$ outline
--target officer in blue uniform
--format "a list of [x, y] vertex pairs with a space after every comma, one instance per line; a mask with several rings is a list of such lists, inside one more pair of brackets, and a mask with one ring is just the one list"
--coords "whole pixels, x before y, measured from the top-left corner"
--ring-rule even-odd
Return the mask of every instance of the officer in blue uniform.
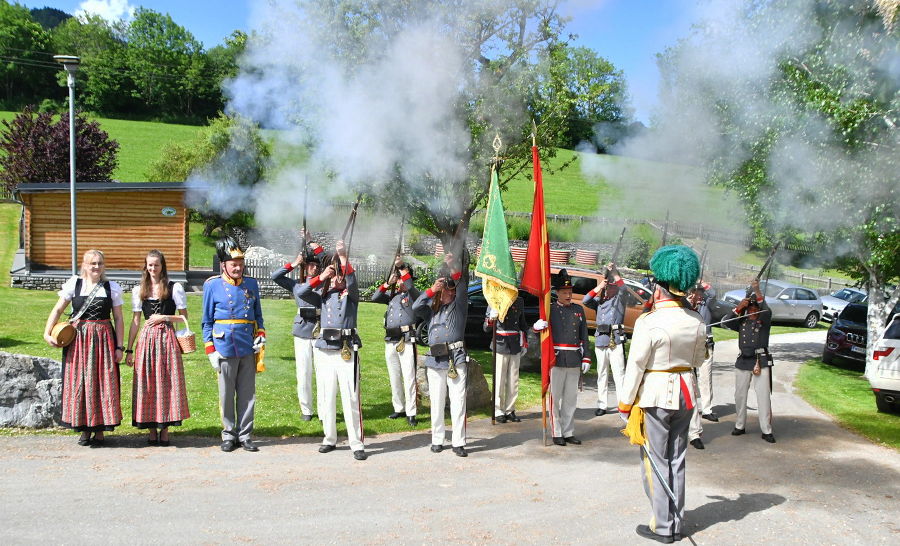
[[252, 452], [259, 451], [251, 439], [254, 423], [256, 355], [266, 343], [258, 282], [254, 279], [244, 276], [244, 252], [233, 238], [226, 237], [216, 242], [216, 251], [223, 270], [222, 275], [209, 278], [204, 285], [203, 310], [201, 319], [206, 352], [212, 366], [218, 373], [220, 412], [223, 425], [221, 450], [231, 452], [240, 444], [244, 450]]

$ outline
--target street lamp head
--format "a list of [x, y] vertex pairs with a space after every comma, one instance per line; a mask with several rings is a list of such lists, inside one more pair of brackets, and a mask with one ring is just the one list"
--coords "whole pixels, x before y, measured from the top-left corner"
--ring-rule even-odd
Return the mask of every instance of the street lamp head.
[[80, 62], [80, 58], [76, 56], [66, 55], [54, 55], [54, 60], [62, 64], [63, 64], [64, 69], [73, 74], [77, 69]]

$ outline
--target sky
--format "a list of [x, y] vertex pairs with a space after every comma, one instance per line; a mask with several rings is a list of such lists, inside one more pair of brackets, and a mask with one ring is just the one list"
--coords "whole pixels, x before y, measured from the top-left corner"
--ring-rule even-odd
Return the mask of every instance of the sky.
[[[636, 119], [647, 123], [656, 103], [658, 79], [655, 55], [687, 33], [696, 13], [698, 0], [569, 0], [563, 2], [560, 9], [562, 14], [571, 17], [565, 31], [578, 36], [573, 44], [589, 47], [623, 71], [627, 80], [631, 104]], [[16, 0], [29, 8], [52, 7], [73, 14], [82, 11], [97, 13], [107, 18], [127, 18], [134, 9], [141, 7], [169, 14], [175, 22], [189, 30], [207, 49], [219, 44], [235, 29], [249, 31], [253, 3], [264, 0]]]

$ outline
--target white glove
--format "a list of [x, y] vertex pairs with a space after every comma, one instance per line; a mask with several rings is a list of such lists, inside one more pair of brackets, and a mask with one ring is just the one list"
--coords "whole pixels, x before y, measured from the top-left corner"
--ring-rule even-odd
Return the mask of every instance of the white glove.
[[262, 348], [266, 343], [266, 337], [263, 335], [259, 335], [254, 339], [253, 346], [254, 353], [259, 353]]
[[539, 319], [534, 323], [533, 328], [534, 330], [539, 332], [545, 329], [549, 326], [548, 322], [542, 319]]
[[220, 372], [220, 368], [221, 354], [216, 351], [208, 354], [209, 361], [213, 369]]
[[496, 310], [492, 308], [491, 307], [488, 316], [491, 320], [496, 319], [499, 317], [499, 312]]
[[581, 367], [582, 372], [583, 374], [587, 374], [590, 369], [591, 364], [588, 360], [587, 362], [582, 362]]

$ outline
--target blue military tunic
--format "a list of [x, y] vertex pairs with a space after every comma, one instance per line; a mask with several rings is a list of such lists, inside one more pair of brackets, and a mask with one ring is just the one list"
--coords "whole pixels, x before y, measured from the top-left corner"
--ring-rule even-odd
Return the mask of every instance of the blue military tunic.
[[[385, 341], [397, 341], [402, 337], [409, 342], [416, 320], [416, 314], [413, 308], [413, 303], [419, 298], [420, 292], [415, 288], [411, 276], [407, 273], [400, 279], [405, 290], [399, 291], [392, 297], [387, 291], [388, 287], [384, 285], [380, 286], [374, 293], [371, 302], [387, 304], [388, 307], [385, 314], [385, 326], [386, 330]], [[400, 335], [391, 335], [389, 330], [407, 327], [410, 329]]]
[[[430, 315], [428, 333], [429, 344], [433, 346], [439, 343], [460, 343], [464, 341], [465, 327], [468, 308], [467, 283], [465, 278], [459, 280], [460, 274], [455, 274], [453, 278], [458, 280], [455, 299], [446, 305], [441, 305], [436, 312], [432, 312], [431, 306], [432, 300], [435, 296], [430, 289], [420, 295], [413, 305], [413, 312]], [[425, 366], [437, 369], [449, 369], [450, 356], [435, 357], [429, 353], [426, 357]], [[459, 363], [466, 361], [466, 354], [464, 346], [452, 350], [453, 361]]]
[[[342, 349], [345, 340], [352, 346], [361, 347], [362, 343], [356, 331], [359, 300], [359, 290], [356, 276], [352, 267], [349, 263], [345, 268], [345, 287], [341, 289], [335, 289], [330, 282], [328, 291], [323, 294], [323, 282], [319, 276], [313, 277], [297, 287], [296, 292], [297, 296], [309, 304], [313, 304], [316, 300], [321, 301], [320, 332], [315, 342], [315, 348], [335, 350]], [[338, 329], [348, 333], [343, 334], [347, 339], [324, 340], [325, 330]]]
[[243, 277], [236, 282], [223, 273], [221, 276], [209, 278], [204, 284], [202, 320], [203, 338], [209, 355], [214, 349], [224, 358], [240, 357], [254, 353], [253, 340], [258, 333], [264, 334], [264, 327], [260, 301], [259, 288], [257, 280], [249, 277]]
[[550, 319], [551, 332], [556, 358], [556, 366], [569, 368], [581, 366], [583, 358], [588, 354], [588, 330], [583, 308], [573, 303], [565, 306], [557, 302], [551, 306]]
[[620, 281], [615, 284], [608, 284], [605, 290], [596, 295], [593, 290], [584, 296], [582, 303], [587, 307], [596, 310], [596, 316], [595, 347], [604, 348], [609, 346], [611, 335], [615, 335], [615, 343], [624, 345], [625, 339], [624, 329], [620, 328], [613, 330], [615, 326], [623, 324], [625, 316], [625, 295], [624, 282]]
[[277, 284], [292, 294], [298, 309], [293, 325], [292, 334], [296, 337], [304, 339], [314, 339], [313, 332], [318, 321], [321, 305], [321, 296], [316, 292], [311, 292], [306, 299], [299, 297], [299, 289], [302, 284], [287, 276], [292, 269], [291, 264], [287, 264], [272, 275], [272, 280]]

